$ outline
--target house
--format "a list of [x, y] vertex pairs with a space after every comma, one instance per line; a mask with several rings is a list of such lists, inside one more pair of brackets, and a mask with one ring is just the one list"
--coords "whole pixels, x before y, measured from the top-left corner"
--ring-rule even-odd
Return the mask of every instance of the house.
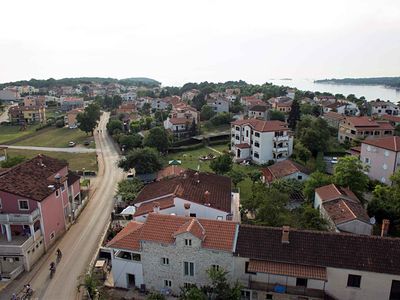
[[241, 98], [241, 104], [247, 108], [257, 105], [268, 105], [261, 99], [257, 98], [253, 96], [244, 96], [242, 97]]
[[329, 226], [332, 231], [369, 235], [372, 235], [372, 225], [370, 222], [370, 218], [367, 213], [365, 208], [364, 208], [355, 194], [347, 188], [343, 188], [339, 187], [334, 184], [324, 186], [320, 187], [315, 190], [314, 208], [319, 209], [320, 213], [328, 222]]
[[268, 108], [266, 104], [262, 104], [264, 105], [257, 105], [253, 106], [248, 109], [248, 117], [250, 118], [254, 118], [263, 120], [267, 120], [268, 116]]
[[156, 180], [159, 181], [166, 178], [170, 178], [180, 176], [186, 169], [183, 168], [175, 165], [171, 165], [169, 166], [164, 168], [157, 172]]
[[79, 109], [74, 109], [67, 112], [66, 115], [64, 122], [71, 128], [77, 127], [78, 123], [76, 118], [79, 113], [83, 113], [85, 111], [81, 108], [77, 108]]
[[360, 117], [347, 117], [342, 120], [339, 125], [338, 138], [339, 142], [342, 143], [346, 141], [361, 140], [368, 138], [380, 138], [390, 136], [392, 136], [394, 132], [394, 127], [387, 121], [375, 120], [371, 118], [366, 116]]
[[193, 98], [199, 94], [200, 94], [200, 91], [196, 89], [191, 89], [191, 90], [183, 92], [182, 95], [182, 100], [188, 102], [193, 100]]
[[74, 217], [75, 211], [81, 203], [80, 182], [80, 177], [69, 171], [67, 162], [43, 155], [39, 155], [34, 158], [2, 172], [0, 176], [0, 222], [1, 226], [0, 241], [0, 268], [1, 276], [13, 278], [24, 270], [30, 271], [32, 266], [41, 256], [67, 229]]
[[388, 121], [395, 127], [400, 124], [400, 116], [387, 115], [383, 115], [382, 118], [383, 120], [387, 120]]
[[147, 289], [158, 291], [168, 290], [179, 296], [180, 287], [195, 284], [199, 286], [209, 284], [207, 270], [211, 268], [221, 268], [229, 272], [228, 277], [231, 281], [234, 273], [233, 255], [238, 227], [236, 222], [201, 219], [191, 217], [168, 215], [150, 213], [144, 223], [136, 222], [131, 222], [106, 245], [111, 249], [112, 257], [112, 270], [116, 287], [126, 288], [141, 287], [143, 283]]
[[84, 107], [84, 102], [83, 98], [71, 97], [62, 97], [60, 98], [61, 106], [61, 110], [67, 112], [65, 111], [69, 111], [73, 109], [82, 108]]
[[329, 111], [320, 116], [323, 119], [328, 123], [328, 125], [336, 129], [339, 129], [339, 125], [341, 121], [345, 119], [345, 116], [336, 112]]
[[183, 102], [178, 102], [172, 106], [172, 109], [169, 116], [171, 118], [185, 118], [189, 120], [194, 120], [196, 124], [199, 122], [200, 116], [199, 112], [193, 107]]
[[168, 178], [146, 185], [139, 194], [134, 201], [136, 212], [133, 218], [137, 221], [142, 221], [146, 219], [147, 215], [155, 210], [162, 214], [174, 214], [182, 216], [189, 215], [187, 216], [218, 220], [230, 220], [239, 216], [239, 194], [232, 192], [231, 178], [218, 175], [212, 173], [198, 172], [191, 170], [187, 170], [178, 176]]
[[235, 280], [242, 284], [242, 299], [308, 299], [312, 300], [321, 299], [360, 300], [391, 299], [399, 299], [400, 277], [400, 239], [374, 236], [347, 234], [331, 232], [291, 229], [287, 225], [280, 228], [246, 225], [240, 225], [236, 243], [234, 268]]
[[391, 115], [395, 116], [399, 115], [400, 107], [389, 101], [382, 101], [378, 100], [369, 102], [371, 109], [371, 114], [374, 115], [378, 115], [380, 116], [385, 115]]
[[12, 124], [21, 125], [31, 124], [44, 123], [46, 122], [46, 110], [44, 106], [14, 106], [10, 108], [8, 112], [10, 121]]
[[132, 101], [136, 100], [137, 96], [136, 91], [129, 91], [129, 92], [122, 94], [121, 95], [121, 99], [122, 97], [123, 101]]
[[230, 103], [229, 99], [220, 97], [215, 99], [210, 97], [207, 100], [207, 105], [213, 108], [213, 109], [216, 113], [229, 112], [229, 103]]
[[336, 102], [336, 98], [334, 96], [330, 95], [319, 95], [314, 97], [314, 101], [318, 102], [316, 103], [327, 102], [334, 103]]
[[137, 111], [135, 103], [129, 102], [124, 102], [116, 109], [116, 113], [119, 114], [125, 114], [129, 115], [131, 114], [135, 114]]
[[345, 115], [359, 115], [360, 112], [356, 104], [352, 102], [346, 101], [338, 101], [334, 102], [326, 101], [324, 102], [320, 102], [321, 107], [322, 105], [323, 111], [324, 113], [333, 112], [337, 112], [338, 114]]
[[0, 101], [7, 101], [9, 102], [14, 101], [18, 101], [20, 98], [20, 93], [16, 90], [10, 90], [2, 89], [4, 90], [0, 90]]
[[386, 184], [391, 184], [390, 176], [394, 174], [398, 170], [400, 166], [400, 137], [396, 136], [393, 136], [376, 139], [367, 139], [362, 141], [361, 145], [360, 160], [369, 167], [368, 171], [368, 175], [370, 179], [379, 181]]
[[168, 117], [164, 122], [164, 128], [171, 131], [174, 136], [178, 138], [184, 137], [189, 135], [191, 131], [193, 125], [194, 119], [188, 119], [184, 117], [182, 118], [172, 118]]
[[255, 119], [249, 119], [245, 120], [238, 120], [231, 123], [231, 149], [234, 154], [235, 160], [239, 162], [245, 160], [251, 160], [257, 164], [264, 164], [271, 160], [276, 161], [287, 159], [293, 153], [293, 136], [288, 133], [290, 133], [286, 123], [279, 121], [266, 121]]
[[150, 102], [152, 111], [153, 110], [163, 110], [167, 109], [168, 105], [168, 102], [163, 99], [157, 98], [151, 98], [151, 102]]
[[271, 183], [277, 179], [295, 179], [301, 181], [303, 181], [307, 179], [310, 173], [308, 169], [301, 165], [289, 159], [280, 161], [272, 165], [262, 169], [262, 183]]
[[23, 105], [27, 107], [28, 106], [45, 106], [46, 104], [46, 97], [44, 96], [25, 96], [23, 99]]
[[272, 103], [272, 109], [278, 111], [285, 113], [289, 113], [291, 111], [292, 103], [294, 102], [290, 101], [286, 101], [288, 102], [276, 102]]

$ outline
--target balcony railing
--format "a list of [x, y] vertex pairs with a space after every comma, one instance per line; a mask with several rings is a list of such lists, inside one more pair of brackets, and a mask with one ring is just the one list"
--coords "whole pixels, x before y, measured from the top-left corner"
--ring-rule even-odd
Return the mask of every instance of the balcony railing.
[[278, 142], [283, 141], [287, 141], [289, 140], [289, 136], [287, 135], [283, 136], [277, 136], [273, 137], [273, 141]]
[[11, 213], [7, 214], [0, 213], [0, 223], [5, 224], [29, 224], [33, 223], [40, 217], [40, 213], [39, 209], [35, 210], [29, 214], [15, 214]]
[[273, 152], [277, 153], [288, 152], [288, 147], [276, 147], [278, 148], [273, 148]]
[[[12, 240], [11, 241], [7, 241], [7, 239], [5, 235], [1, 235], [0, 238], [0, 255], [24, 255], [25, 252], [31, 247], [34, 242], [34, 240], [32, 236], [12, 236]], [[35, 237], [36, 242], [37, 241], [41, 238], [42, 238], [42, 233], [40, 229], [34, 233]]]
[[250, 281], [249, 284], [249, 288], [253, 290], [256, 290], [270, 292], [274, 292], [276, 286], [283, 286], [284, 288], [284, 292], [285, 294], [301, 296], [305, 296], [315, 298], [325, 299], [325, 294], [324, 290], [307, 288], [306, 287], [292, 286], [288, 286], [277, 284], [269, 284], [264, 282]]

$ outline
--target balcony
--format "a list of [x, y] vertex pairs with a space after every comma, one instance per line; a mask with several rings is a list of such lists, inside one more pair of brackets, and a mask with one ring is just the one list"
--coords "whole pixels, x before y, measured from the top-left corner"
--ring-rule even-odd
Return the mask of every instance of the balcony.
[[[12, 236], [12, 240], [11, 241], [7, 241], [7, 239], [5, 235], [0, 235], [0, 255], [24, 255], [25, 252], [31, 247], [34, 242], [34, 240], [32, 236]], [[36, 241], [42, 238], [42, 233], [40, 229], [35, 232], [35, 239]]]
[[274, 136], [273, 139], [274, 142], [288, 141], [289, 140], [289, 136], [287, 135], [283, 136]]
[[12, 213], [8, 214], [0, 213], [0, 224], [14, 224], [18, 225], [19, 224], [31, 224], [33, 223], [40, 218], [40, 213], [39, 209], [35, 210], [29, 214], [14, 214]]
[[273, 152], [275, 153], [279, 153], [288, 152], [288, 147], [276, 147], [278, 148], [273, 148]]
[[253, 290], [263, 291], [267, 292], [271, 292], [274, 293], [277, 286], [282, 287], [284, 288], [284, 292], [279, 291], [279, 294], [285, 294], [299, 296], [303, 296], [315, 298], [320, 299], [326, 299], [326, 295], [324, 291], [325, 290], [313, 289], [304, 287], [294, 286], [286, 286], [274, 284], [270, 284], [263, 282], [251, 281], [250, 279], [249, 284], [249, 288]]

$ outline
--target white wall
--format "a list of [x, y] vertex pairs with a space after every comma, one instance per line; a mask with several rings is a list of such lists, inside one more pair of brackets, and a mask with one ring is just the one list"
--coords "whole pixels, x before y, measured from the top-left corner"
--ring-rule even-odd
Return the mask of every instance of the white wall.
[[[112, 270], [114, 282], [114, 286], [122, 288], [128, 288], [128, 281], [127, 274], [131, 274], [135, 275], [135, 283], [136, 287], [140, 288], [140, 285], [144, 283], [143, 276], [143, 271], [142, 262], [130, 260], [122, 259], [114, 256], [114, 251], [112, 251]], [[141, 254], [139, 251], [135, 253]], [[122, 250], [125, 251], [127, 250]]]

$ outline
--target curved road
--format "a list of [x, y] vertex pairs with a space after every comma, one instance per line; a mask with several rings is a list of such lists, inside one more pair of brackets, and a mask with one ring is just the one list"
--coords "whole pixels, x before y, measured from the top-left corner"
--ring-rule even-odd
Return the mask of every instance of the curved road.
[[[1, 299], [9, 299], [13, 291], [21, 290], [25, 283], [30, 282], [34, 292], [33, 299], [77, 299], [77, 292], [78, 278], [86, 271], [91, 260], [95, 254], [103, 234], [108, 223], [113, 204], [113, 199], [118, 181], [122, 178], [122, 172], [116, 165], [119, 156], [110, 137], [106, 133], [105, 127], [108, 121], [109, 113], [104, 113], [98, 126], [103, 132], [95, 136], [96, 141], [96, 145], [101, 151], [101, 155], [99, 155], [99, 174], [92, 186], [94, 193], [75, 224], [71, 226], [69, 230], [57, 244], [49, 251], [45, 257], [40, 260], [31, 272], [23, 275], [21, 279], [9, 285], [6, 289], [2, 291]], [[54, 277], [50, 281], [49, 274], [49, 268], [50, 262], [55, 260], [57, 247], [59, 247], [63, 253], [62, 259], [58, 266]]]

